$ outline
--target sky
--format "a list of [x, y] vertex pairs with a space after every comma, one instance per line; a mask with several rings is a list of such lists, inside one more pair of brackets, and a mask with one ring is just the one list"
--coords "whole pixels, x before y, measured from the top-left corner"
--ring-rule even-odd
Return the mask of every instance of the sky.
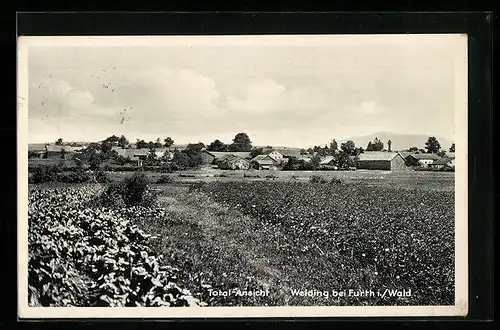
[[327, 37], [317, 40], [312, 37], [222, 38], [213, 37], [161, 39], [149, 42], [146, 37], [135, 43], [125, 38], [115, 42], [94, 42], [72, 36], [70, 42], [37, 42], [28, 47], [28, 97], [29, 143], [50, 142], [60, 138], [66, 141], [97, 141], [112, 135], [125, 135], [131, 142], [139, 138], [147, 141], [172, 137], [177, 144], [202, 141], [207, 144], [216, 139], [229, 143], [238, 132], [246, 132], [254, 145], [274, 145], [300, 147], [323, 145], [333, 138], [340, 140], [353, 136], [362, 136], [381, 131], [405, 134], [430, 134], [454, 140], [454, 114], [456, 110], [456, 87], [457, 37], [403, 35], [398, 37]]

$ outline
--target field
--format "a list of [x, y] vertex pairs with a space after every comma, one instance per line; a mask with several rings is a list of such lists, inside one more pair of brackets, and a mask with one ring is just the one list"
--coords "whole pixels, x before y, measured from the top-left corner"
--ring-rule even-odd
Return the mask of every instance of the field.
[[[186, 305], [198, 298], [209, 306], [344, 305], [450, 305], [454, 303], [454, 186], [453, 173], [411, 172], [399, 173], [362, 171], [313, 173], [324, 176], [342, 178], [341, 184], [323, 183], [308, 183], [311, 172], [277, 172], [251, 171], [260, 178], [243, 177], [243, 172], [227, 171], [227, 177], [216, 171], [193, 171], [181, 176], [172, 173], [173, 183], [151, 185], [159, 194], [158, 206], [150, 210], [131, 209], [103, 210], [84, 204], [57, 204], [44, 192], [56, 190], [65, 201], [66, 189], [89, 189], [82, 187], [33, 186], [30, 192], [30, 229], [35, 243], [38, 239], [38, 230], [67, 225], [73, 218], [71, 212], [88, 214], [78, 231], [89, 243], [95, 232], [85, 229], [94, 218], [101, 219], [101, 213], [111, 212], [114, 219], [98, 233], [114, 237], [105, 230], [128, 234], [132, 225], [146, 238], [148, 234], [157, 237], [129, 243], [138, 251], [144, 251], [158, 259], [162, 267], [171, 267], [168, 276], [157, 273], [142, 275], [148, 284], [142, 290], [154, 290], [137, 295], [134, 301], [141, 305], [162, 305]], [[406, 296], [394, 294], [371, 297], [356, 295], [337, 297], [320, 295], [302, 296], [293, 294], [294, 290], [339, 291], [351, 289], [358, 293], [363, 290], [409, 292]], [[111, 290], [107, 296], [118, 301], [129, 289], [126, 281], [128, 275], [112, 274], [122, 282], [117, 293]], [[101, 285], [108, 283], [93, 274], [86, 264], [72, 265], [79, 270], [80, 275]], [[230, 289], [253, 290], [268, 290], [269, 294], [264, 296], [223, 295]], [[51, 215], [40, 217], [35, 205], [56, 205]], [[139, 258], [122, 270], [123, 274], [144, 266], [144, 260]], [[172, 300], [165, 289], [168, 283], [174, 283], [180, 290]], [[150, 277], [161, 281], [161, 289], [152, 287]], [[130, 173], [110, 173], [116, 180]], [[68, 213], [63, 217], [53, 215], [62, 208]], [[162, 174], [149, 173], [152, 183]], [[118, 254], [109, 257], [120, 261]]]

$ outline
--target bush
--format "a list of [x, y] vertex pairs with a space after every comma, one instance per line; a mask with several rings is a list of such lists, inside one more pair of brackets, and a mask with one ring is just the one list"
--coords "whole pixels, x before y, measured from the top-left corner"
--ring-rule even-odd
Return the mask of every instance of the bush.
[[39, 165], [32, 168], [32, 175], [30, 179], [30, 183], [41, 183], [54, 181], [57, 179], [57, 175], [61, 172], [61, 168], [59, 166], [55, 165]]
[[156, 183], [161, 184], [171, 183], [174, 182], [173, 178], [169, 175], [162, 175], [157, 179]]
[[67, 172], [57, 173], [56, 177], [56, 181], [60, 182], [69, 183], [83, 183], [88, 181], [92, 178], [89, 174], [82, 171], [75, 171], [71, 172]]
[[157, 194], [149, 189], [149, 182], [145, 174], [141, 172], [136, 172], [130, 177], [125, 178], [117, 183], [109, 184], [102, 194], [100, 195], [99, 200], [100, 204], [109, 207], [140, 206], [150, 207], [154, 205], [157, 199]]
[[111, 182], [111, 180], [108, 175], [104, 172], [103, 171], [99, 171], [95, 173], [95, 178], [98, 183], [106, 183]]
[[325, 178], [321, 176], [316, 175], [312, 175], [310, 178], [310, 182], [313, 183], [328, 183], [328, 180]]

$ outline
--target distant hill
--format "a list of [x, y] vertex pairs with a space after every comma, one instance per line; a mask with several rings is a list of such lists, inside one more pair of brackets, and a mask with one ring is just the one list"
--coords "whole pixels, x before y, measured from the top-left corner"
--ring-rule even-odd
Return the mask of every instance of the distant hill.
[[[347, 139], [342, 140], [338, 142], [340, 148], [340, 143], [346, 142], [348, 140], [352, 140], [357, 147], [361, 147], [366, 149], [369, 141], [373, 141], [376, 137], [384, 143], [384, 148], [387, 148], [387, 141], [391, 139], [392, 145], [392, 151], [407, 149], [412, 146], [424, 149], [426, 142], [430, 135], [422, 135], [402, 134], [386, 132], [380, 132], [369, 135], [352, 137]], [[442, 149], [448, 150], [453, 142], [453, 141], [439, 136], [435, 136], [438, 140], [440, 144]]]

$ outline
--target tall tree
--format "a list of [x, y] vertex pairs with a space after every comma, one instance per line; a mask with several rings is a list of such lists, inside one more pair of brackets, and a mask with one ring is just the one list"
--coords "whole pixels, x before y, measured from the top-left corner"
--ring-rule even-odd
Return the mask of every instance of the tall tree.
[[258, 155], [264, 154], [263, 153], [263, 148], [255, 148], [254, 146], [250, 152], [250, 156], [253, 158], [257, 156]]
[[389, 139], [387, 143], [388, 147], [388, 151], [391, 152], [392, 150], [391, 151], [392, 141]]
[[210, 143], [210, 144], [207, 148], [208, 151], [224, 151], [226, 147], [226, 145], [222, 142], [219, 140], [217, 139]]
[[144, 149], [149, 147], [148, 143], [141, 139], [137, 139], [136, 146], [137, 149]]
[[338, 149], [338, 145], [335, 139], [332, 139], [331, 143], [330, 141], [330, 149], [333, 155]]
[[251, 150], [252, 148], [251, 140], [250, 139], [246, 133], [238, 133], [233, 140], [233, 142], [230, 146], [230, 151], [241, 152], [247, 152]]
[[373, 151], [382, 151], [384, 149], [384, 145], [383, 142], [378, 139], [378, 137], [376, 137], [372, 143]]
[[118, 143], [118, 145], [123, 148], [127, 147], [129, 144], [128, 140], [126, 139], [124, 135], [123, 135], [119, 138]]
[[441, 146], [436, 137], [432, 136], [431, 137], [430, 136], [425, 144], [425, 149], [427, 149], [427, 153], [438, 153], [440, 150]]
[[170, 149], [173, 144], [174, 144], [174, 140], [170, 137], [168, 137], [164, 139], [164, 146]]
[[63, 140], [64, 139], [60, 138], [55, 142], [55, 145], [59, 145], [57, 146], [62, 145], [63, 145]]
[[163, 146], [161, 142], [160, 138], [157, 138], [154, 145], [155, 145], [155, 148], [161, 148]]
[[455, 143], [452, 143], [451, 147], [449, 148], [449, 152], [455, 152]]
[[356, 145], [355, 147], [355, 143], [351, 140], [350, 140], [346, 142], [341, 144], [341, 150], [347, 154], [348, 155], [353, 155], [355, 151]]
[[409, 152], [414, 152], [419, 150], [419, 148], [415, 146], [413, 146], [408, 149], [406, 150]]
[[373, 146], [371, 141], [369, 141], [367, 146], [366, 151], [373, 151]]

